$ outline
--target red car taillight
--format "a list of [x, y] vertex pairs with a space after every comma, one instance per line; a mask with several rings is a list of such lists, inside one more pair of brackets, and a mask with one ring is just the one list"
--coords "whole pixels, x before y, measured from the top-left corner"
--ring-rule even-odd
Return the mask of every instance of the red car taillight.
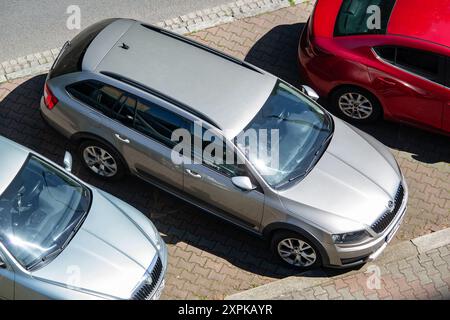
[[58, 100], [54, 95], [50, 89], [47, 84], [45, 84], [44, 91], [44, 102], [48, 109], [51, 110], [53, 109], [58, 102]]

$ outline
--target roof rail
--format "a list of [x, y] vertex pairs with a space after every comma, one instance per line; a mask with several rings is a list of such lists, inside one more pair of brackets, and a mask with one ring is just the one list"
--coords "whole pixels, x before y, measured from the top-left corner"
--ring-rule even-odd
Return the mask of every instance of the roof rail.
[[221, 128], [213, 121], [210, 118], [185, 104], [181, 102], [147, 86], [134, 80], [128, 78], [119, 74], [112, 72], [104, 71], [99, 72], [106, 76], [110, 77], [114, 79], [130, 85], [151, 94], [172, 104], [192, 114], [202, 120], [208, 123], [216, 128], [221, 130]]
[[207, 51], [231, 62], [237, 64], [257, 73], [262, 74], [261, 70], [246, 62], [233, 57], [220, 51], [204, 45], [196, 41], [190, 39], [181, 35], [175, 33], [155, 26], [141, 23], [142, 26], [148, 29], [165, 35], [196, 47], [203, 50]]

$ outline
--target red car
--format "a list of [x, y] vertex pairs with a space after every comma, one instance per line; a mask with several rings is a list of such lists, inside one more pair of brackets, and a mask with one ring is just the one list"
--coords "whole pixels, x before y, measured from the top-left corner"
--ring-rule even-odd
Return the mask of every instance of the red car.
[[414, 125], [446, 134], [450, 134], [450, 0], [318, 0], [314, 11], [301, 37], [299, 49], [300, 68], [305, 79], [321, 96], [328, 99], [330, 107], [334, 108], [343, 118], [356, 122], [369, 122], [381, 117]]

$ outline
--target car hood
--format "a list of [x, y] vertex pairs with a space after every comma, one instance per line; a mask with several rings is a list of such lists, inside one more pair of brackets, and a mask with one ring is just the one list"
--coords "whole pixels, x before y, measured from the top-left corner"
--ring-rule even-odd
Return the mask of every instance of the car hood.
[[[386, 147], [372, 137], [334, 117], [335, 123], [335, 132], [328, 148], [309, 175], [299, 183], [286, 190], [279, 192], [280, 199], [287, 209], [295, 214], [301, 214], [309, 208], [311, 212], [320, 212], [346, 219], [360, 224], [371, 225], [388, 207], [388, 202], [392, 201], [402, 180], [402, 176], [394, 157]], [[346, 226], [339, 226], [344, 230]]]
[[68, 286], [72, 289], [112, 298], [129, 299], [134, 289], [138, 285], [157, 253], [156, 249], [151, 241], [128, 215], [94, 188], [93, 193], [93, 200], [90, 212], [82, 226], [66, 248], [49, 264], [33, 273], [34, 277], [63, 286]]

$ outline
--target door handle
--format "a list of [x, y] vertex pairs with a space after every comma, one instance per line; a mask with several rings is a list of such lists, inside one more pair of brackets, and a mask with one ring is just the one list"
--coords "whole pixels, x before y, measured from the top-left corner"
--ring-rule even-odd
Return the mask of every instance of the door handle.
[[203, 177], [199, 174], [189, 169], [186, 169], [186, 173], [195, 178], [198, 179], [202, 178]]
[[379, 77], [380, 78], [376, 78], [380, 81], [384, 83], [389, 85], [394, 86], [396, 85], [396, 82], [387, 78]]
[[115, 134], [115, 137], [120, 141], [124, 143], [129, 144], [130, 142], [130, 140], [122, 137], [118, 134]]

